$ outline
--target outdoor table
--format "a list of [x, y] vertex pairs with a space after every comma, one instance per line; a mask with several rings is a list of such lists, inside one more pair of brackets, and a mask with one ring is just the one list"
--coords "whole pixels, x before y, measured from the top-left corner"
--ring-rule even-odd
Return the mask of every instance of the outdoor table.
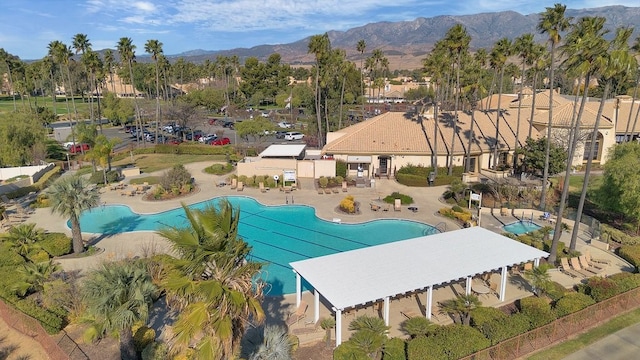
[[483, 284], [479, 283], [475, 283], [473, 284], [472, 285], [472, 291], [477, 293], [480, 294], [488, 294], [491, 292], [490, 288], [489, 288]]

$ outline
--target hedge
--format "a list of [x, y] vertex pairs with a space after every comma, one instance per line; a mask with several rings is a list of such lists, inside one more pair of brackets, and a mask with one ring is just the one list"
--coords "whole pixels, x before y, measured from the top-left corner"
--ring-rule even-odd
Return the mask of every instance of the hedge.
[[47, 333], [52, 334], [57, 334], [63, 329], [66, 324], [64, 319], [59, 315], [50, 310], [39, 305], [32, 300], [27, 298], [28, 299], [19, 300], [11, 302], [11, 303], [15, 308], [39, 321]]
[[521, 313], [515, 313], [503, 319], [494, 319], [484, 324], [479, 330], [488, 338], [492, 346], [504, 340], [511, 338], [529, 331], [530, 325], [530, 321], [529, 317]]
[[576, 312], [585, 308], [595, 303], [595, 301], [589, 296], [585, 294], [573, 292], [567, 294], [556, 302], [554, 306], [554, 310], [557, 316], [558, 317], [562, 317], [572, 313]]
[[368, 360], [370, 359], [364, 351], [358, 347], [351, 341], [346, 341], [341, 344], [336, 348], [334, 349], [333, 356], [333, 360]]
[[13, 199], [22, 197], [32, 192], [38, 192], [44, 189], [53, 181], [59, 176], [61, 172], [61, 168], [59, 166], [55, 166], [54, 168], [43, 175], [35, 184], [17, 189], [17, 190], [5, 194], [9, 199]]
[[608, 277], [608, 279], [613, 281], [617, 284], [619, 293], [622, 293], [638, 287], [640, 286], [640, 274], [636, 274], [625, 272], [614, 274]]
[[491, 321], [496, 320], [501, 320], [506, 319], [507, 315], [499, 309], [491, 307], [477, 307], [471, 311], [471, 325], [479, 329], [485, 324]]
[[406, 360], [405, 349], [406, 343], [403, 339], [399, 338], [391, 338], [385, 342], [382, 360]]
[[635, 266], [636, 272], [640, 266], [640, 245], [624, 245], [619, 248], [618, 252], [619, 256], [630, 263]]
[[622, 231], [612, 227], [606, 224], [601, 224], [601, 237], [606, 241], [610, 240], [619, 243], [623, 245], [640, 245], [640, 237], [631, 236], [627, 234]]
[[607, 278], [603, 278], [595, 276], [588, 279], [586, 285], [587, 291], [590, 296], [597, 302], [610, 298], [620, 293], [618, 284], [614, 280]]
[[556, 319], [556, 314], [552, 310], [546, 298], [532, 297], [528, 297], [519, 300], [519, 304], [520, 312], [528, 318], [530, 323], [530, 329], [533, 329], [549, 323]]
[[12, 249], [10, 244], [6, 243], [0, 243], [0, 268], [5, 267], [15, 267], [25, 263], [25, 259], [17, 253]]
[[[490, 341], [480, 332], [476, 329], [468, 326], [456, 324], [441, 327], [435, 330], [434, 335], [424, 338], [420, 337], [412, 340], [409, 344], [408, 351], [408, 359], [430, 359], [435, 360], [440, 359], [444, 360], [461, 358], [485, 348], [490, 345]], [[425, 339], [425, 341], [415, 342], [421, 339]], [[417, 347], [424, 347], [418, 350]], [[413, 343], [413, 350], [411, 346]]]
[[63, 233], [47, 233], [44, 237], [38, 244], [50, 255], [53, 257], [56, 257], [68, 254], [72, 252], [72, 239]]

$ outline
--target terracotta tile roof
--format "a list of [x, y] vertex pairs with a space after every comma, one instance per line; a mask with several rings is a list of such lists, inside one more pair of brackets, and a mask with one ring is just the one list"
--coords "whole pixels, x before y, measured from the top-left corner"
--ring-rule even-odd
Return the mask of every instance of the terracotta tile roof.
[[[572, 122], [577, 115], [580, 106], [579, 102], [575, 104], [571, 102], [564, 103], [564, 105], [554, 108], [553, 113], [552, 126], [559, 128], [567, 128], [571, 126]], [[585, 106], [583, 114], [582, 113], [580, 128], [593, 128], [595, 124], [599, 102], [588, 102]], [[539, 111], [534, 116], [533, 123], [542, 126], [547, 126], [549, 119], [549, 111]], [[611, 111], [603, 112], [599, 125], [600, 128], [613, 128], [613, 120], [610, 115], [606, 115]]]
[[[617, 134], [624, 134], [628, 128], [629, 133], [636, 133], [640, 132], [640, 119], [638, 113], [640, 109], [640, 100], [636, 100], [633, 104], [633, 109], [631, 100], [620, 102], [617, 114], [616, 131]], [[616, 117], [615, 101], [605, 103], [605, 107], [604, 114], [611, 114], [611, 119]], [[631, 128], [636, 123], [635, 130]], [[631, 118], [629, 123], [629, 116], [631, 113]], [[636, 122], [636, 118], [639, 120]]]

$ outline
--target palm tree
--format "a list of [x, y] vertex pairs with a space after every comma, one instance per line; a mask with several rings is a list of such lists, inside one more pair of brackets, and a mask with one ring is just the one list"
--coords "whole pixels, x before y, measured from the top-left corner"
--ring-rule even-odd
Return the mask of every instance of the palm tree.
[[3, 237], [4, 241], [8, 242], [14, 250], [26, 260], [28, 260], [28, 256], [33, 250], [40, 249], [38, 242], [43, 239], [43, 231], [35, 227], [36, 223], [29, 223], [27, 224], [22, 224], [11, 227]]
[[249, 360], [288, 360], [292, 359], [291, 352], [292, 354], [292, 344], [290, 338], [289, 338], [287, 329], [279, 326], [269, 325], [264, 328], [264, 329], [262, 342], [257, 349], [249, 358]]
[[[66, 65], [67, 70], [69, 70], [68, 64], [69, 58], [72, 54], [68, 48], [65, 44], [61, 42], [56, 40], [49, 43], [48, 48], [48, 53], [49, 57], [53, 60], [53, 63], [60, 65], [61, 69], [60, 79], [65, 90], [65, 101], [67, 108], [67, 112], [69, 119], [69, 124], [71, 129], [72, 141], [75, 142], [75, 136], [71, 113], [69, 106], [67, 92], [67, 87], [65, 84], [65, 79], [64, 72], [62, 69], [62, 65]], [[56, 100], [55, 97], [55, 90], [53, 92], [54, 99], [53, 97], [54, 105]], [[71, 79], [69, 75], [69, 89], [71, 88], [70, 79]], [[53, 76], [53, 71], [52, 74], [52, 81], [54, 81]], [[55, 82], [52, 86], [55, 88]], [[72, 95], [72, 102], [73, 100], [73, 93]], [[75, 109], [75, 102], [74, 107]]]
[[150, 54], [155, 63], [156, 97], [156, 120], [155, 137], [158, 138], [160, 119], [160, 96], [159, 91], [160, 87], [159, 80], [159, 56], [163, 54], [162, 45], [163, 45], [160, 41], [156, 40], [148, 40], [145, 45], [145, 52]]
[[[135, 88], [133, 73], [133, 63], [135, 59], [135, 52], [136, 46], [132, 43], [132, 39], [127, 37], [122, 37], [117, 44], [117, 49], [120, 55], [121, 63], [127, 63], [129, 68], [130, 81], [131, 85], [134, 102], [135, 112], [136, 126], [140, 129], [142, 129], [142, 121], [140, 117], [140, 113], [137, 100], [137, 96]], [[145, 140], [143, 136], [143, 144]]]
[[180, 255], [176, 270], [166, 280], [165, 286], [171, 300], [175, 303], [180, 315], [174, 326], [175, 337], [172, 346], [175, 352], [184, 352], [194, 343], [198, 358], [206, 359], [221, 358], [231, 358], [238, 354], [240, 341], [249, 322], [261, 323], [266, 318], [261, 306], [262, 292], [262, 284], [251, 281], [262, 269], [262, 264], [253, 262], [247, 260], [251, 247], [238, 236], [239, 212], [226, 201], [222, 201], [218, 204], [219, 210], [211, 204], [202, 210], [192, 210], [183, 205], [189, 226], [185, 228], [172, 228], [161, 230], [159, 234], [169, 240], [175, 252]]
[[[605, 81], [605, 85], [601, 99], [593, 130], [590, 139], [590, 143], [582, 188], [576, 215], [575, 224], [580, 224], [582, 214], [588, 186], [591, 169], [598, 137], [600, 121], [606, 98], [608, 97], [611, 85], [614, 79], [631, 73], [635, 64], [635, 60], [629, 52], [628, 42], [633, 32], [633, 28], [618, 28], [614, 39], [610, 42], [608, 51], [603, 51], [596, 55], [595, 63], [596, 71], [601, 75], [600, 78]], [[575, 251], [579, 227], [574, 225], [570, 242], [570, 249]], [[603, 47], [603, 39], [598, 37], [603, 36], [604, 32], [597, 33], [592, 40], [595, 44], [591, 46]]]
[[479, 307], [481, 303], [477, 296], [471, 294], [467, 295], [458, 295], [455, 299], [445, 300], [439, 304], [441, 312], [450, 315], [457, 315], [460, 322], [465, 325], [470, 325], [471, 313], [474, 308]]
[[[514, 153], [518, 154], [519, 140], [521, 117], [521, 113], [523, 94], [525, 74], [525, 65], [532, 65], [535, 54], [535, 44], [533, 40], [533, 34], [527, 33], [515, 39], [513, 46], [514, 46], [513, 50], [520, 57], [522, 66], [521, 70], [520, 89], [518, 99], [518, 106], [517, 117], [516, 134], [514, 148]], [[513, 162], [514, 169], [517, 165], [517, 156], [514, 156], [514, 164]]]
[[500, 74], [499, 77], [498, 104], [496, 120], [496, 128], [494, 149], [493, 168], [496, 169], [498, 164], [498, 159], [500, 143], [500, 133], [499, 129], [500, 125], [500, 119], [502, 115], [501, 101], [501, 97], [503, 89], [503, 83], [506, 61], [513, 51], [513, 47], [510, 40], [506, 38], [503, 38], [497, 41], [490, 54], [492, 67]]
[[104, 65], [109, 75], [109, 80], [112, 86], [112, 91], [115, 95], [116, 90], [115, 89], [115, 84], [113, 80], [113, 68], [116, 62], [113, 53], [114, 52], [110, 49], [106, 49], [104, 52]]
[[460, 71], [462, 54], [468, 51], [469, 44], [471, 39], [466, 30], [461, 24], [457, 24], [450, 28], [444, 38], [444, 41], [449, 50], [455, 57], [456, 76], [455, 99], [453, 124], [453, 128], [451, 146], [448, 173], [450, 177], [453, 173], [454, 155], [455, 141], [458, 136], [458, 127], [457, 123], [458, 119], [459, 100], [460, 90]]
[[[631, 121], [633, 111], [630, 111], [628, 119], [627, 128], [626, 126], [624, 141], [627, 142], [633, 139], [633, 132], [636, 132], [635, 128], [637, 124], [638, 119], [640, 115], [640, 106], [637, 112], [636, 110], [636, 115], [634, 120], [632, 129], [632, 133], [630, 137], [628, 136], [629, 128], [629, 124]], [[632, 101], [630, 108], [633, 109], [634, 107], [635, 100], [637, 96], [638, 92], [638, 88], [640, 87], [640, 67], [636, 66], [636, 81], [634, 85], [634, 89]], [[640, 55], [640, 35], [635, 40], [634, 44], [631, 49], [633, 50], [636, 55]]]
[[552, 283], [551, 276], [547, 271], [552, 267], [548, 264], [542, 264], [538, 266], [524, 272], [524, 276], [530, 283], [536, 296], [540, 297], [550, 289]]
[[356, 318], [350, 323], [348, 329], [352, 331], [355, 331], [350, 338], [350, 341], [358, 348], [362, 350], [372, 359], [377, 359], [379, 354], [382, 350], [386, 341], [389, 328], [381, 318], [363, 315]]
[[12, 61], [14, 56], [5, 51], [4, 48], [0, 48], [0, 62], [4, 63], [7, 68], [7, 72], [9, 79], [9, 84], [11, 95], [12, 93], [13, 101], [14, 112], [17, 111], [15, 94], [13, 82], [12, 69]]
[[[81, 54], [84, 58], [85, 53], [91, 49], [91, 44], [86, 34], [79, 33], [73, 36], [71, 48], [75, 49], [75, 55]], [[92, 96], [90, 101], [91, 107], [91, 120], [94, 121], [93, 114], [93, 98]], [[88, 72], [87, 64], [83, 62], [86, 71]]]
[[[566, 59], [563, 63], [568, 73], [584, 77], [584, 87], [580, 105], [572, 131], [572, 135], [569, 147], [569, 154], [565, 172], [565, 178], [559, 202], [556, 226], [550, 250], [549, 263], [555, 263], [558, 244], [562, 231], [562, 222], [568, 194], [571, 169], [581, 127], [581, 120], [588, 97], [590, 79], [597, 73], [600, 55], [607, 51], [607, 43], [603, 36], [609, 31], [604, 29], [605, 18], [600, 17], [583, 17], [575, 24], [567, 35], [566, 42], [562, 49]], [[578, 82], [578, 89], [581, 83]]]
[[529, 129], [527, 139], [532, 137], [533, 122], [532, 120], [534, 116], [536, 108], [537, 85], [538, 83], [539, 74], [543, 72], [547, 67], [549, 57], [545, 46], [540, 44], [535, 44], [531, 56], [532, 66], [529, 70], [533, 72], [532, 79], [533, 77], [532, 87], [533, 91], [531, 109], [529, 120]]
[[332, 329], [334, 329], [336, 325], [336, 321], [333, 317], [329, 316], [329, 317], [325, 318], [320, 321], [320, 326], [324, 331], [325, 329], [325, 339], [327, 347], [331, 347], [331, 337]]
[[364, 89], [363, 72], [364, 70], [363, 65], [364, 57], [364, 53], [366, 49], [366, 43], [364, 39], [362, 39], [358, 41], [356, 48], [357, 50], [360, 54], [360, 73], [361, 93], [363, 98], [362, 107], [362, 114], [364, 120], [365, 110], [365, 102]]
[[[99, 56], [98, 53], [90, 49], [82, 55], [81, 60], [83, 64], [89, 73], [90, 77], [90, 89], [89, 94], [91, 98], [91, 104], [93, 104], [94, 95], [93, 94], [95, 89], [95, 97], [97, 100], [97, 111], [98, 125], [102, 134], [101, 110], [100, 107], [100, 92], [98, 88], [98, 82], [97, 75], [102, 71], [103, 65], [102, 61]], [[94, 118], [92, 115], [92, 124]], [[93, 115], [93, 105], [92, 108], [92, 113]]]
[[75, 175], [62, 177], [52, 184], [47, 191], [51, 204], [51, 211], [64, 217], [68, 217], [71, 224], [71, 228], [74, 253], [80, 253], [84, 251], [84, 247], [79, 220], [80, 215], [83, 211], [91, 208], [97, 206], [99, 199], [99, 194], [96, 188], [92, 186], [86, 179]]
[[316, 72], [314, 89], [315, 99], [315, 107], [318, 130], [318, 145], [323, 146], [324, 144], [323, 139], [321, 107], [321, 101], [320, 83], [321, 72], [325, 71], [321, 68], [325, 59], [329, 54], [331, 47], [329, 38], [327, 33], [324, 34], [311, 36], [308, 46], [308, 53], [313, 53], [315, 57], [315, 66]]
[[421, 316], [416, 316], [404, 321], [401, 325], [403, 331], [408, 334], [411, 338], [415, 338], [421, 336], [426, 336], [433, 332], [437, 325], [432, 322], [426, 318]]
[[553, 115], [553, 99], [554, 89], [555, 51], [557, 46], [561, 40], [561, 32], [563, 32], [570, 26], [571, 18], [565, 16], [566, 5], [556, 3], [553, 8], [547, 6], [545, 12], [541, 14], [537, 27], [541, 33], [547, 33], [549, 37], [548, 41], [550, 45], [549, 87], [550, 91], [549, 96], [549, 115], [547, 127], [547, 140], [545, 150], [545, 158], [543, 174], [543, 184], [541, 194], [540, 209], [546, 210], [547, 187], [549, 172], [549, 158], [550, 144]]
[[60, 266], [51, 259], [47, 261], [37, 263], [31, 262], [27, 262], [17, 269], [17, 273], [19, 276], [19, 281], [13, 284], [12, 290], [20, 296], [24, 296], [30, 293], [41, 292], [44, 288], [44, 283], [51, 279], [53, 274], [61, 269]]
[[119, 334], [120, 352], [121, 359], [130, 360], [136, 360], [137, 356], [133, 339], [132, 327], [138, 323], [146, 323], [149, 317], [149, 311], [158, 292], [145, 266], [141, 263], [123, 262], [104, 264], [98, 269], [89, 273], [84, 284], [84, 297], [87, 307], [87, 311], [92, 317], [92, 328], [88, 329], [89, 334], [99, 337], [115, 332]]

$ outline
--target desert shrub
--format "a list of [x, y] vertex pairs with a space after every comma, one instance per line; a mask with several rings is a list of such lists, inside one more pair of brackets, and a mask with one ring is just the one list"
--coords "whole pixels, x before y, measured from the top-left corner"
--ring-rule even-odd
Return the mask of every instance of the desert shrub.
[[479, 330], [488, 338], [492, 345], [494, 345], [500, 342], [524, 333], [528, 331], [530, 327], [530, 322], [529, 317], [521, 313], [517, 313], [502, 319], [496, 319], [489, 321], [482, 326]]
[[473, 309], [471, 313], [471, 325], [477, 328], [481, 328], [486, 323], [498, 319], [503, 319], [507, 317], [507, 315], [499, 309], [491, 307], [478, 307]]
[[178, 164], [164, 174], [160, 180], [160, 185], [165, 189], [176, 189], [174, 188], [182, 189], [186, 185], [191, 183], [191, 174], [185, 169], [184, 165]]
[[528, 297], [519, 300], [519, 306], [520, 312], [528, 318], [530, 322], [530, 329], [536, 328], [549, 323], [556, 319], [556, 316], [546, 298], [534, 297]]
[[344, 177], [338, 175], [338, 176], [335, 177], [335, 181], [337, 185], [342, 185], [343, 180], [344, 182]]
[[620, 257], [621, 257], [630, 263], [635, 266], [637, 272], [640, 265], [640, 245], [624, 245], [619, 248], [618, 253]]
[[348, 166], [346, 162], [342, 160], [336, 160], [336, 174], [337, 176], [341, 176], [342, 178], [346, 178], [347, 176], [347, 172]]
[[266, 175], [257, 175], [253, 178], [255, 178], [254, 182], [255, 184], [259, 184], [260, 182], [265, 183], [265, 181], [267, 177]]
[[137, 352], [142, 352], [147, 346], [155, 341], [156, 334], [155, 330], [149, 327], [145, 326], [141, 326], [136, 329], [132, 329], [134, 334], [133, 339], [135, 348]]
[[334, 349], [333, 356], [333, 360], [368, 360], [370, 359], [364, 351], [351, 341], [350, 340], [340, 344], [337, 348]]
[[472, 214], [468, 212], [461, 208], [462, 212], [457, 212], [452, 209], [443, 208], [439, 210], [439, 213], [444, 216], [452, 219], [456, 219], [464, 223], [472, 219]]
[[558, 317], [562, 317], [572, 313], [576, 312], [585, 308], [595, 303], [595, 301], [589, 296], [585, 294], [573, 292], [567, 294], [556, 302], [554, 306], [554, 310], [557, 316]]
[[[419, 337], [410, 341], [408, 347], [409, 359], [459, 359], [489, 346], [490, 342], [484, 335], [474, 328], [463, 325], [449, 325], [437, 328], [432, 336], [426, 337]], [[415, 347], [422, 346], [426, 347], [416, 354], [410, 352], [413, 343]], [[414, 343], [414, 341], [424, 339], [424, 341]], [[417, 358], [413, 355], [420, 355]]]
[[49, 260], [50, 256], [48, 252], [44, 250], [40, 249], [30, 252], [27, 256], [28, 258], [31, 262], [36, 263], [44, 262]]
[[638, 287], [640, 287], [640, 274], [634, 274], [626, 272], [622, 272], [620, 273], [614, 274], [608, 277], [608, 279], [613, 281], [617, 284], [619, 293], [622, 293]]
[[342, 199], [339, 205], [340, 209], [348, 213], [355, 213], [356, 209], [354, 197], [350, 195], [349, 195]]
[[322, 176], [318, 179], [318, 183], [321, 188], [326, 188], [329, 182], [329, 179], [326, 177]]
[[35, 202], [31, 203], [31, 207], [36, 208], [45, 208], [50, 206], [50, 201], [47, 194], [46, 193], [42, 193], [37, 195]]
[[245, 185], [252, 187], [256, 184], [255, 177], [251, 176], [246, 178]]
[[456, 205], [452, 206], [451, 210], [455, 212], [463, 212], [463, 210], [460, 206]]
[[47, 252], [53, 257], [61, 256], [68, 254], [72, 251], [72, 239], [65, 234], [61, 233], [46, 233], [43, 238], [38, 244]]
[[393, 192], [393, 193], [389, 195], [384, 198], [384, 202], [391, 204], [394, 204], [396, 198], [397, 199], [401, 199], [401, 204], [406, 205], [412, 204], [414, 202], [412, 198], [412, 197], [397, 192]]
[[209, 174], [218, 175], [222, 175], [230, 173], [234, 169], [233, 165], [229, 163], [221, 164], [220, 163], [216, 163], [204, 169], [205, 173]]
[[385, 342], [383, 353], [382, 360], [406, 360], [405, 351], [406, 342], [400, 338], [391, 338]]
[[238, 182], [241, 182], [246, 183], [247, 181], [247, 176], [245, 175], [240, 175], [238, 178]]
[[607, 299], [618, 294], [619, 292], [618, 284], [614, 281], [610, 279], [606, 278], [596, 277], [592, 277], [587, 280], [586, 289], [588, 295], [589, 295], [597, 302]]

